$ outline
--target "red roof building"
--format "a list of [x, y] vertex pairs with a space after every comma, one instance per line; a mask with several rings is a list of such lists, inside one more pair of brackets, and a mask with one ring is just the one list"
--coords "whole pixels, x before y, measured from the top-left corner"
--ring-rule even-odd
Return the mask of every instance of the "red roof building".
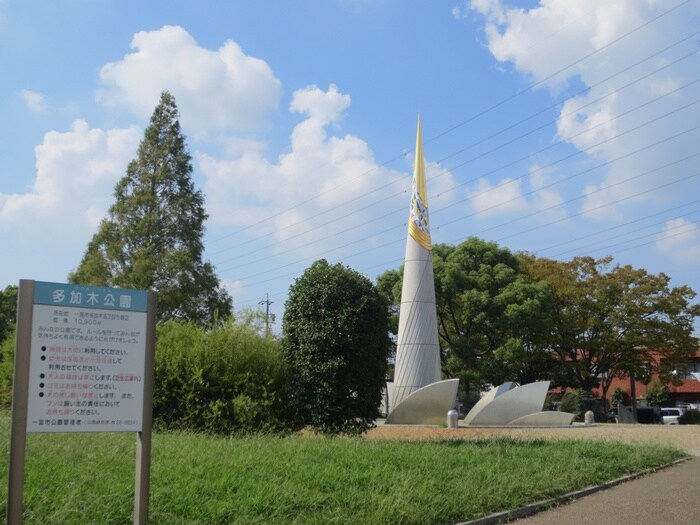
[[[682, 369], [670, 371], [676, 380], [671, 383], [666, 383], [670, 396], [670, 404], [676, 406], [680, 406], [692, 404], [696, 405], [700, 404], [700, 350], [699, 348], [694, 357], [691, 358], [687, 366]], [[609, 398], [617, 386], [629, 394], [631, 394], [631, 383], [629, 377], [621, 379], [614, 379], [607, 393]], [[636, 400], [640, 401], [644, 399], [647, 385], [639, 381], [635, 381]], [[658, 372], [652, 372], [652, 379], [658, 379]], [[653, 366], [652, 370], [658, 370], [659, 366]], [[699, 375], [694, 377], [693, 373]], [[594, 392], [600, 395], [599, 389], [598, 392]]]

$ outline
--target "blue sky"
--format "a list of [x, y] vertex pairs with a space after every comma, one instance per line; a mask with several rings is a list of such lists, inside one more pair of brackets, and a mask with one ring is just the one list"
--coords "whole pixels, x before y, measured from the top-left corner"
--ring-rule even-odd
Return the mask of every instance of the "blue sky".
[[193, 163], [195, 185], [205, 193], [208, 214], [205, 254], [232, 295], [235, 309], [256, 308], [268, 293], [278, 332], [289, 285], [315, 260], [323, 258], [349, 266], [372, 278], [401, 264], [404, 250], [417, 116], [421, 114], [433, 242], [458, 243], [472, 235], [544, 257], [567, 260], [577, 255], [614, 256], [614, 262], [668, 274], [674, 285], [688, 285], [700, 292], [700, 128], [699, 4], [693, 0], [400, 1], [396, 0], [312, 0], [251, 2], [80, 0], [0, 0], [0, 247], [0, 287], [23, 279], [61, 282], [78, 265], [87, 244], [112, 201], [112, 191], [135, 152], [162, 89], [175, 95]]

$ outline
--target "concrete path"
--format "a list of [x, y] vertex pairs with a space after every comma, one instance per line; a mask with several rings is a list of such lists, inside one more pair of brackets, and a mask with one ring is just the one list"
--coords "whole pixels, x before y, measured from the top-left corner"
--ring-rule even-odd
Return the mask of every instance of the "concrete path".
[[644, 477], [624, 482], [609, 489], [600, 491], [569, 503], [514, 522], [519, 525], [646, 525], [653, 524], [676, 525], [700, 525], [700, 457], [695, 457], [689, 460]]

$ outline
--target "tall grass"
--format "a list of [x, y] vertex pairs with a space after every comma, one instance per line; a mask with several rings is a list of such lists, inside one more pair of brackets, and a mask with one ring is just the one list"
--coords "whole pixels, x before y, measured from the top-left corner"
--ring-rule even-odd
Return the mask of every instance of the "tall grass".
[[[510, 508], [665, 463], [683, 456], [678, 450], [656, 446], [578, 441], [520, 441], [501, 439], [478, 441], [412, 442], [365, 440], [361, 438], [281, 437], [222, 438], [188, 433], [159, 433], [154, 435], [151, 478], [150, 523], [157, 524], [380, 524], [449, 524]], [[132, 522], [135, 434], [102, 434], [30, 434], [28, 441], [25, 480], [24, 512], [26, 524], [126, 524]], [[7, 480], [9, 425], [6, 417], [0, 422], [7, 438], [1, 446], [0, 471]], [[6, 498], [6, 481], [0, 489], [4, 514]]]

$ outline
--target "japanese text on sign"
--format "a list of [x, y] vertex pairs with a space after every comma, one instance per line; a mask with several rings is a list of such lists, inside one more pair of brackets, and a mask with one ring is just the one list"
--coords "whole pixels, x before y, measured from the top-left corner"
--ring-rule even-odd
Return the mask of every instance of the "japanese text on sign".
[[36, 283], [33, 311], [27, 428], [28, 432], [140, 431], [142, 421], [147, 303], [146, 293], [141, 291], [46, 283]]

